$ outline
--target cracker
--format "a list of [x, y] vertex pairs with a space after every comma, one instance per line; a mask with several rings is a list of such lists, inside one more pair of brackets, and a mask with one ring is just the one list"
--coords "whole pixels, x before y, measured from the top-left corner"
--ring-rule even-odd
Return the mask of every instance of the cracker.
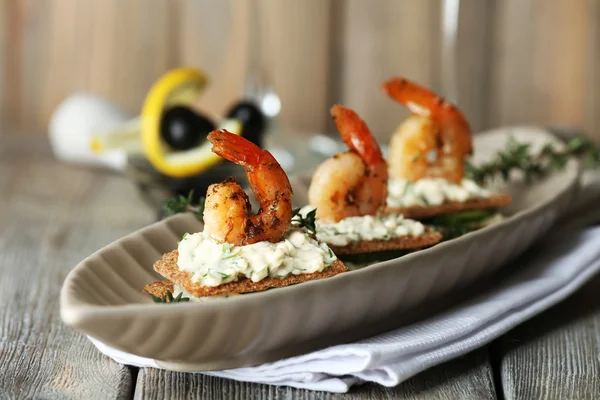
[[174, 285], [171, 281], [167, 280], [161, 280], [163, 281], [158, 281], [150, 283], [144, 286], [143, 290], [148, 293], [154, 296], [161, 298], [167, 294], [167, 292], [174, 293]]
[[442, 234], [434, 231], [426, 231], [423, 235], [417, 236], [411, 236], [407, 235], [394, 238], [387, 240], [367, 240], [352, 242], [345, 246], [338, 246], [327, 244], [336, 255], [345, 255], [370, 253], [395, 250], [417, 249], [434, 245], [442, 240]]
[[503, 193], [499, 193], [490, 197], [475, 199], [463, 202], [449, 202], [434, 206], [391, 207], [391, 206], [386, 207], [385, 212], [401, 214], [406, 218], [411, 219], [423, 219], [441, 215], [456, 213], [463, 211], [483, 209], [490, 209], [502, 207], [510, 204], [513, 201], [510, 195]]
[[250, 279], [244, 278], [234, 282], [225, 283], [215, 287], [208, 286], [204, 286], [197, 282], [192, 282], [192, 276], [189, 272], [180, 270], [177, 264], [178, 256], [178, 251], [174, 250], [163, 255], [163, 257], [154, 264], [154, 270], [159, 273], [170, 281], [179, 285], [189, 293], [196, 297], [214, 296], [219, 295], [248, 293], [262, 291], [272, 288], [282, 287], [313, 280], [327, 278], [347, 271], [346, 267], [340, 260], [336, 260], [333, 264], [321, 272], [297, 275], [291, 274], [283, 278], [268, 277], [258, 282], [254, 282]]

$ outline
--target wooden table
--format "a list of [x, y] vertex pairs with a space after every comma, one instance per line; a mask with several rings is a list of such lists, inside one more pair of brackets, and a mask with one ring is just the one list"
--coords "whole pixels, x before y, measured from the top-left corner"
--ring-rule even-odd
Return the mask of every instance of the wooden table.
[[59, 292], [65, 276], [81, 259], [114, 240], [154, 221], [156, 213], [142, 203], [132, 183], [114, 174], [66, 165], [55, 161], [45, 140], [27, 135], [0, 133], [0, 293], [3, 303], [0, 309], [0, 398], [88, 399], [139, 398], [157, 399], [186, 398], [225, 399], [310, 399], [314, 398], [383, 399], [401, 398], [476, 399], [600, 398], [600, 277], [595, 279], [565, 302], [520, 326], [486, 347], [422, 373], [395, 388], [386, 388], [368, 384], [343, 395], [237, 382], [195, 374], [176, 373], [144, 368], [140, 369], [122, 366], [102, 355], [85, 337], [62, 324], [59, 313]]

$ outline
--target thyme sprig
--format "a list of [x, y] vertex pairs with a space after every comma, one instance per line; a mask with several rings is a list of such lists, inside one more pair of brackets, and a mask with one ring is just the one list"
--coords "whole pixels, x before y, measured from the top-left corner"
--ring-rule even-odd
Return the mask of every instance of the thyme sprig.
[[174, 297], [170, 291], [168, 291], [161, 297], [160, 297], [152, 295], [152, 298], [155, 303], [169, 303], [186, 302], [190, 301], [190, 299], [186, 297], [182, 297], [183, 293], [182, 291], [177, 297]]
[[192, 201], [194, 192], [195, 191], [191, 190], [187, 197], [181, 196], [173, 198], [169, 198], [165, 200], [162, 208], [168, 215], [172, 215], [189, 211], [194, 213], [195, 216], [199, 219], [203, 219], [204, 206], [205, 198], [201, 197], [197, 206], [192, 205]]
[[509, 137], [505, 150], [498, 152], [495, 158], [486, 163], [476, 166], [467, 161], [465, 167], [465, 176], [481, 184], [500, 175], [504, 181], [509, 180], [512, 171], [522, 171], [526, 182], [530, 183], [533, 179], [542, 177], [551, 172], [562, 170], [571, 158], [584, 158], [589, 168], [594, 168], [600, 164], [600, 148], [592, 139], [580, 137], [570, 139], [562, 149], [557, 149], [551, 142], [544, 145], [539, 153], [532, 154], [530, 144], [518, 142], [514, 137]]
[[295, 208], [292, 213], [292, 223], [299, 227], [307, 229], [310, 233], [316, 234], [316, 225], [315, 221], [316, 213], [316, 208], [307, 213], [305, 216], [300, 213], [301, 208]]

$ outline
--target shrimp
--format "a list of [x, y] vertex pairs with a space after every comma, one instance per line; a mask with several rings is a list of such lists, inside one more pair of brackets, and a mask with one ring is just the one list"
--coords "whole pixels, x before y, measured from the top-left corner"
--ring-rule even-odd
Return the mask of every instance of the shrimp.
[[442, 178], [458, 184], [463, 178], [465, 157], [473, 153], [471, 129], [465, 117], [457, 107], [429, 90], [403, 78], [395, 78], [383, 83], [383, 90], [393, 99], [402, 104], [414, 114], [405, 120], [397, 129], [390, 142], [388, 159], [392, 178], [400, 178], [412, 181], [427, 177], [436, 178]]
[[244, 167], [252, 191], [261, 207], [256, 214], [251, 214], [251, 206], [248, 196], [232, 177], [220, 183], [210, 185], [207, 191], [204, 212], [204, 229], [214, 239], [221, 243], [226, 242], [235, 245], [247, 245], [262, 241], [279, 242], [290, 226], [292, 215], [292, 206], [291, 199], [293, 192], [288, 177], [280, 165], [270, 152], [263, 150], [243, 137], [231, 133], [225, 130], [215, 130], [206, 137], [212, 144], [212, 151], [224, 158]]
[[350, 151], [338, 154], [328, 159], [318, 166], [313, 175], [308, 192], [309, 203], [317, 209], [316, 214], [317, 219], [333, 222], [352, 216], [374, 215], [385, 205], [387, 192], [388, 168], [379, 147], [364, 121], [352, 110], [340, 105], [334, 105], [331, 110], [331, 114], [345, 144], [349, 147]]

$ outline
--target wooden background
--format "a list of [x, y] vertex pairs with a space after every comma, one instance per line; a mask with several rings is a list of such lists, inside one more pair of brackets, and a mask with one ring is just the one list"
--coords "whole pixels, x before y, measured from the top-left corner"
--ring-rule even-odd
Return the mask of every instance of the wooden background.
[[[213, 81], [198, 105], [211, 112], [221, 113], [232, 101], [243, 94], [250, 69], [259, 67], [282, 100], [281, 127], [296, 131], [320, 131], [332, 128], [327, 109], [333, 102], [341, 102], [357, 110], [381, 139], [386, 138], [406, 112], [381, 92], [380, 83], [392, 75], [402, 75], [441, 91], [441, 0], [21, 0], [0, 0], [0, 110], [4, 124], [43, 131], [53, 110], [62, 98], [76, 91], [90, 91], [109, 98], [135, 114], [152, 82], [169, 68], [185, 65], [199, 66], [209, 73]], [[528, 123], [578, 126], [600, 139], [600, 42], [600, 0], [462, 0], [460, 10], [458, 85], [458, 102], [476, 130], [510, 124]], [[253, 26], [258, 34], [251, 35]]]

